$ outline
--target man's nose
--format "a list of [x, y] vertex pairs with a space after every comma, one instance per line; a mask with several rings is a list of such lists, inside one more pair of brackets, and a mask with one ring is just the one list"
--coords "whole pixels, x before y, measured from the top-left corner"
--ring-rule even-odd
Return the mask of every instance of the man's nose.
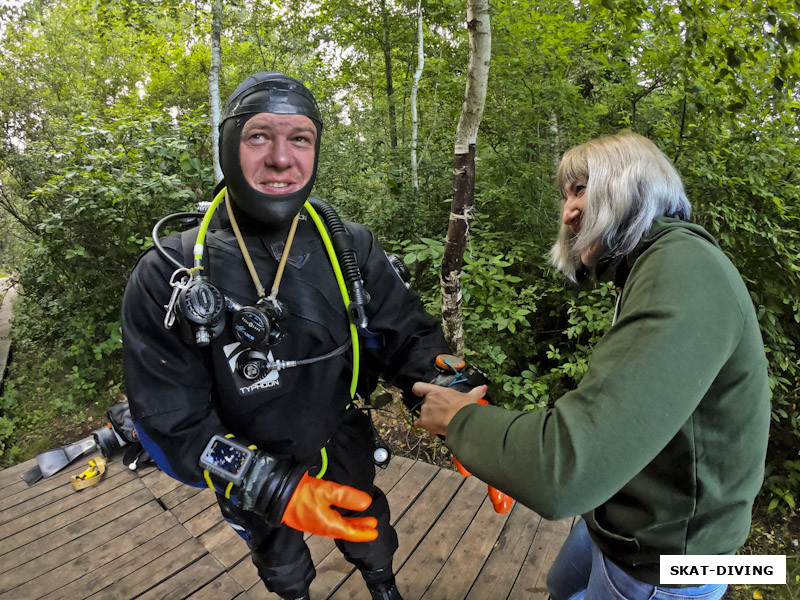
[[290, 150], [290, 146], [288, 140], [282, 139], [274, 139], [270, 145], [269, 152], [266, 153], [265, 159], [265, 163], [269, 166], [282, 169], [290, 166], [291, 159]]

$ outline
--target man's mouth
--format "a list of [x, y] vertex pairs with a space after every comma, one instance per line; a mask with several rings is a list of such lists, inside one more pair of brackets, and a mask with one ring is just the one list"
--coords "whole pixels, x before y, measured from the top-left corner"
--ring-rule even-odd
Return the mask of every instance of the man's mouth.
[[290, 193], [295, 189], [294, 183], [292, 182], [264, 181], [259, 184], [259, 188], [263, 193], [278, 195]]

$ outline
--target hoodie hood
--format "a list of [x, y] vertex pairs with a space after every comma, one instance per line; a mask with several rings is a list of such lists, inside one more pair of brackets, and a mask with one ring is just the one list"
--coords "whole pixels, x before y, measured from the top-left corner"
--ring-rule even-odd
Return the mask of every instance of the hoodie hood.
[[658, 240], [664, 236], [676, 232], [681, 232], [686, 235], [693, 235], [706, 241], [719, 248], [718, 242], [700, 225], [671, 217], [659, 217], [654, 220], [652, 226], [642, 238], [635, 248], [617, 268], [613, 276], [616, 287], [622, 287], [635, 261]]

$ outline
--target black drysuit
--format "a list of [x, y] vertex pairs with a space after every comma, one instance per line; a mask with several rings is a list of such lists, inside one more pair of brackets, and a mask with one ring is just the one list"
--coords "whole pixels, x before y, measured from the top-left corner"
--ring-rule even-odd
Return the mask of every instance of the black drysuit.
[[[389, 567], [397, 543], [384, 494], [374, 486], [373, 433], [368, 417], [351, 406], [352, 349], [324, 361], [270, 373], [255, 382], [244, 378], [236, 368], [242, 352], [248, 351], [234, 338], [230, 324], [206, 349], [184, 341], [176, 330], [164, 327], [165, 308], [173, 291], [168, 282], [176, 267], [152, 249], [139, 260], [128, 282], [122, 306], [123, 356], [127, 392], [136, 430], [145, 448], [164, 472], [190, 485], [206, 486], [197, 460], [212, 435], [233, 433], [236, 438], [280, 458], [292, 458], [311, 467], [320, 463], [320, 450], [325, 447], [330, 464], [323, 478], [364, 490], [374, 498], [365, 514], [377, 517], [379, 536], [374, 542], [336, 542], [347, 559], [364, 571]], [[353, 238], [365, 289], [371, 298], [366, 307], [370, 330], [383, 338], [380, 348], [367, 348], [361, 339], [360, 380], [372, 388], [377, 374], [401, 388], [411, 403], [413, 382], [433, 378], [435, 355], [449, 352], [438, 323], [426, 313], [417, 295], [404, 286], [371, 231], [359, 224], [344, 223]], [[264, 349], [260, 355], [273, 360], [300, 360], [321, 356], [349, 342], [350, 332], [348, 315], [328, 255], [315, 225], [303, 209], [278, 295], [288, 314], [279, 323], [285, 336], [277, 345]], [[286, 597], [305, 588], [315, 575], [302, 532], [283, 526], [273, 530], [254, 514], [240, 510], [219, 496], [223, 514], [247, 540], [260, 575], [271, 590]], [[255, 305], [258, 297], [232, 230], [224, 228], [207, 232], [204, 274], [229, 298], [241, 305]], [[261, 282], [269, 292], [289, 230], [245, 229], [241, 231]], [[187, 265], [180, 234], [167, 237], [162, 244], [175, 259]]]

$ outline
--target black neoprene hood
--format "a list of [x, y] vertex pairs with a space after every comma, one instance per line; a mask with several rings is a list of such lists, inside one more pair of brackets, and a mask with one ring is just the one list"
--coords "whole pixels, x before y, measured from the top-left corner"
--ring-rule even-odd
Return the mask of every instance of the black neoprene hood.
[[[221, 167], [231, 200], [239, 208], [262, 225], [273, 227], [285, 225], [295, 216], [309, 196], [316, 177], [323, 124], [315, 98], [301, 82], [284, 74], [273, 72], [256, 73], [244, 80], [236, 89], [228, 101], [220, 125], [219, 151]], [[290, 194], [282, 195], [265, 194], [253, 188], [246, 180], [242, 171], [239, 149], [243, 125], [251, 118], [258, 113], [265, 113], [306, 116], [312, 120], [317, 132], [315, 150], [314, 167], [310, 178], [303, 188]]]

